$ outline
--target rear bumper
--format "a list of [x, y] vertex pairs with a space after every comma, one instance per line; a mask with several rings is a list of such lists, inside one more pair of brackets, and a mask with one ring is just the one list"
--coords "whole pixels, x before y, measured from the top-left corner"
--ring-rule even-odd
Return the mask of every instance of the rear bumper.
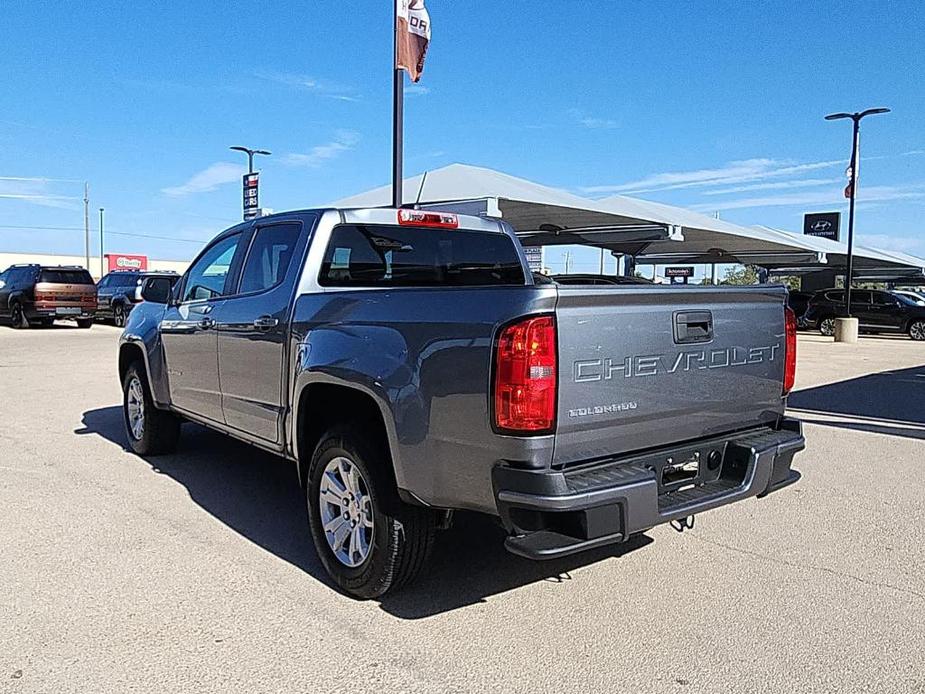
[[[761, 428], [725, 437], [708, 439], [640, 455], [572, 467], [563, 471], [519, 469], [502, 464], [493, 469], [494, 491], [499, 515], [510, 534], [505, 546], [514, 553], [534, 559], [552, 558], [619, 541], [655, 526], [754, 496], [762, 497], [797, 481], [801, 475], [790, 468], [794, 454], [806, 447], [799, 420], [783, 419], [779, 429]], [[696, 472], [692, 478], [674, 481], [668, 475], [686, 460]]]
[[45, 305], [33, 305], [29, 307], [24, 307], [24, 313], [27, 319], [31, 320], [44, 319], [81, 319], [92, 318], [95, 313], [95, 308], [82, 305], [65, 304], [60, 306], [44, 304]]

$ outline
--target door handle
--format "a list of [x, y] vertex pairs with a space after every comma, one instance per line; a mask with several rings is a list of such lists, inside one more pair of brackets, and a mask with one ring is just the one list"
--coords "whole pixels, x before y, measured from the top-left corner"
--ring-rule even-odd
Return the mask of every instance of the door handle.
[[258, 318], [253, 321], [253, 326], [258, 329], [264, 330], [273, 328], [277, 326], [279, 322], [277, 318], [265, 315]]

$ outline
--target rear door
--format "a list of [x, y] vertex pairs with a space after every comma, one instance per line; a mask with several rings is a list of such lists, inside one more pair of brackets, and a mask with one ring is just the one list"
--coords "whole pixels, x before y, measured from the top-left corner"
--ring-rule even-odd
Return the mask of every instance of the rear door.
[[221, 236], [203, 251], [184, 276], [179, 289], [178, 300], [166, 309], [160, 328], [167, 370], [171, 404], [178, 408], [217, 422], [224, 422], [219, 384], [217, 342], [214, 316], [224, 303], [226, 294], [233, 285], [244, 247], [241, 240], [245, 235], [243, 230]]
[[784, 317], [785, 290], [771, 286], [727, 288], [617, 286], [606, 289], [560, 287], [557, 308], [559, 359], [558, 422], [554, 461], [564, 463], [614, 455], [726, 433], [773, 422], [783, 411], [782, 391], [785, 340]]
[[870, 308], [870, 323], [880, 328], [888, 330], [901, 330], [903, 326], [905, 315], [904, 305], [893, 295], [884, 291], [872, 291], [872, 300]]
[[851, 315], [858, 319], [860, 325], [867, 326], [877, 326], [879, 318], [872, 309], [872, 292], [868, 290], [852, 289], [850, 297], [851, 305]]
[[227, 424], [273, 443], [281, 443], [281, 425], [285, 402], [283, 385], [286, 348], [294, 289], [302, 263], [308, 234], [302, 223], [297, 220], [257, 225], [243, 263], [237, 290], [214, 313], [218, 344], [218, 357], [224, 419]]

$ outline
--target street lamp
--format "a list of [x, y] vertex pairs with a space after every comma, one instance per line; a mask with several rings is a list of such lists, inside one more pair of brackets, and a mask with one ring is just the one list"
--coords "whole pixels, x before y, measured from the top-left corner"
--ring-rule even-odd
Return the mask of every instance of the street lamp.
[[241, 146], [231, 146], [230, 150], [240, 151], [246, 153], [248, 157], [248, 173], [253, 173], [253, 161], [254, 155], [264, 155], [268, 156], [272, 154], [270, 151], [259, 149], [252, 149]]
[[845, 282], [845, 314], [847, 318], [851, 318], [851, 307], [850, 302], [853, 271], [853, 238], [855, 207], [859, 169], [859, 142], [860, 122], [865, 116], [889, 113], [890, 109], [881, 107], [868, 109], [860, 112], [850, 113], [836, 113], [825, 116], [825, 120], [851, 119], [853, 123], [853, 142], [851, 160], [849, 171], [849, 183], [846, 189], [846, 195], [849, 199], [849, 214], [847, 250], [847, 264]]

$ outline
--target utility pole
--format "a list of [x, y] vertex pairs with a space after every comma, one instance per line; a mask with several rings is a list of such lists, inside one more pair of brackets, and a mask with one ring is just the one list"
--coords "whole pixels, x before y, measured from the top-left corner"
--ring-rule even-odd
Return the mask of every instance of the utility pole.
[[85, 215], [85, 267], [89, 272], [90, 264], [90, 241], [89, 218], [89, 183], [85, 181], [85, 193], [84, 197]]
[[105, 275], [104, 268], [104, 208], [100, 207], [99, 210], [99, 228], [100, 240], [99, 244], [100, 262], [100, 279]]

